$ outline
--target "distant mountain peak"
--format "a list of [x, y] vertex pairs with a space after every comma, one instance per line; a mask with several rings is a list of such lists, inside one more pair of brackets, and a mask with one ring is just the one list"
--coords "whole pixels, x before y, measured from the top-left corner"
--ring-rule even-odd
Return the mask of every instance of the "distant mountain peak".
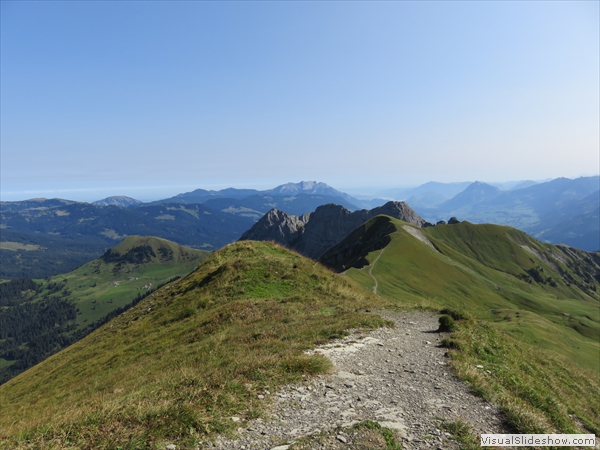
[[266, 192], [274, 194], [294, 194], [305, 193], [310, 194], [333, 195], [339, 196], [344, 195], [342, 192], [336, 190], [323, 182], [311, 181], [302, 181], [297, 183], [291, 182], [276, 187]]
[[134, 199], [130, 197], [124, 196], [112, 196], [104, 199], [93, 202], [92, 204], [96, 206], [116, 206], [120, 207], [125, 208], [142, 204], [141, 200]]

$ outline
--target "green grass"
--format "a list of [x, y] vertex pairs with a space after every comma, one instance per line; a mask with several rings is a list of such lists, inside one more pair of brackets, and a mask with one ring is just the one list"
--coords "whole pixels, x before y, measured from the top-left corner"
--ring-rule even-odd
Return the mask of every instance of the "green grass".
[[452, 435], [452, 439], [460, 443], [461, 450], [472, 450], [481, 448], [480, 441], [473, 436], [469, 424], [461, 420], [456, 420], [450, 422], [446, 421], [441, 424], [441, 428], [448, 432]]
[[2, 448], [163, 448], [166, 443], [176, 441], [179, 448], [193, 448], [198, 440], [232, 430], [231, 415], [246, 420], [263, 415], [264, 403], [256, 395], [266, 389], [275, 390], [278, 385], [299, 380], [304, 375], [330, 370], [330, 363], [322, 357], [304, 355], [303, 350], [344, 334], [347, 328], [370, 328], [386, 324], [379, 317], [359, 312], [368, 307], [385, 306], [385, 302], [309, 260], [272, 244], [241, 242], [227, 247], [212, 255], [192, 274], [157, 292], [86, 338], [13, 379], [0, 387], [1, 406], [0, 427], [7, 438], [0, 441]]
[[[127, 307], [161, 285], [170, 281], [174, 278], [187, 275], [199, 265], [210, 253], [183, 247], [169, 241], [152, 237], [131, 236], [112, 249], [113, 255], [125, 255], [129, 252], [141, 247], [150, 249], [155, 255], [138, 261], [119, 260], [115, 257], [114, 261], [107, 261], [102, 257], [83, 265], [71, 272], [40, 280], [35, 280], [42, 288], [38, 293], [33, 290], [27, 292], [20, 303], [30, 302], [34, 304], [46, 305], [65, 300], [72, 304], [74, 318], [62, 321], [59, 328], [38, 332], [45, 333], [32, 338], [44, 341], [45, 347], [36, 347], [35, 343], [18, 341], [9, 348], [5, 348], [2, 356], [18, 358], [14, 360], [0, 358], [0, 376], [2, 383], [23, 369], [23, 362], [30, 361], [24, 367], [30, 366], [91, 331], [121, 308]], [[20, 347], [26, 352], [15, 355], [10, 352], [19, 344], [28, 344]], [[26, 324], [28, 329], [35, 329], [37, 324], [31, 322]], [[16, 305], [15, 312], [22, 306]]]
[[[135, 246], [150, 245], [158, 256], [158, 248], [168, 248], [172, 253], [170, 261], [157, 257], [142, 264], [126, 263], [106, 263], [100, 258], [85, 264], [71, 272], [55, 276], [45, 280], [35, 280], [44, 283], [66, 283], [58, 295], [62, 295], [66, 290], [70, 291], [69, 299], [78, 307], [77, 328], [81, 328], [104, 317], [115, 309], [126, 305], [136, 298], [138, 294], [144, 295], [150, 285], [154, 288], [176, 277], [186, 275], [196, 268], [210, 253], [205, 251], [189, 249], [159, 238], [131, 236], [112, 249], [123, 254]], [[36, 301], [48, 293], [46, 289], [30, 300]]]
[[468, 382], [486, 399], [502, 408], [507, 416], [508, 423], [515, 433], [582, 433], [579, 423], [583, 424], [587, 433], [600, 434], [600, 388], [597, 377], [571, 363], [565, 357], [536, 349], [532, 346], [506, 335], [493, 324], [482, 323], [471, 319], [463, 323], [446, 343], [451, 349], [452, 363], [461, 378]]
[[[557, 247], [539, 243], [522, 233], [507, 227], [467, 224], [438, 226], [422, 230], [439, 251], [424, 244], [402, 229], [403, 223], [395, 220], [397, 229], [383, 254], [372, 269], [372, 273], [378, 280], [378, 295], [397, 304], [438, 309], [450, 308], [471, 318], [458, 322], [458, 328], [447, 343], [451, 348], [453, 364], [460, 376], [472, 385], [483, 396], [503, 409], [507, 415], [510, 427], [517, 433], [535, 433], [548, 432], [571, 433], [579, 432], [600, 433], [600, 393], [599, 378], [600, 350], [598, 282], [586, 273], [585, 254], [574, 250], [572, 261]], [[345, 273], [369, 291], [374, 285], [367, 268], [351, 269]], [[531, 280], [527, 282], [521, 274], [535, 267], [544, 269], [546, 275], [554, 278], [556, 286]], [[367, 259], [373, 264], [380, 251], [368, 254]], [[556, 268], [562, 270], [567, 283]]]
[[[540, 253], [550, 255], [557, 251], [555, 247], [540, 243], [511, 228], [492, 225], [474, 225], [465, 223], [427, 228], [422, 230], [441, 253], [424, 244], [402, 229], [403, 222], [395, 220], [398, 231], [392, 234], [392, 240], [371, 272], [379, 281], [378, 294], [384, 298], [415, 306], [448, 307], [468, 312], [478, 319], [496, 322], [506, 332], [533, 345], [560, 353], [578, 365], [600, 373], [600, 300], [591, 287], [600, 286], [594, 279], [585, 291], [574, 283], [568, 286], [550, 264], [535, 257], [520, 246], [526, 245]], [[556, 287], [534, 282], [529, 283], [516, 276], [534, 267], [543, 267], [547, 275], [555, 279]], [[345, 273], [368, 290], [372, 290], [374, 282], [368, 273], [370, 266], [359, 269], [350, 269]], [[366, 257], [371, 262], [375, 261], [380, 252], [375, 250]], [[577, 278], [563, 263], [561, 269]]]
[[[344, 335], [349, 328], [370, 328], [387, 324], [380, 317], [362, 312], [366, 309], [405, 306], [438, 309], [455, 318], [457, 328], [446, 342], [454, 368], [480, 394], [503, 409], [514, 432], [587, 432], [600, 434], [600, 416], [597, 359], [599, 348], [597, 283], [588, 277], [583, 254], [552, 259], [558, 248], [541, 244], [505, 227], [463, 224], [422, 230], [439, 252], [401, 229], [405, 224], [396, 220], [397, 229], [385, 250], [366, 255], [369, 262], [381, 255], [372, 272], [379, 282], [378, 296], [372, 295], [373, 282], [368, 267], [348, 270], [345, 276], [337, 276], [315, 263], [271, 243], [239, 242], [212, 254], [194, 273], [161, 289], [86, 338], [1, 386], [0, 448], [86, 448], [161, 449], [173, 441], [182, 449], [195, 447], [198, 441], [233, 431], [232, 415], [246, 421], [265, 414], [265, 401], [257, 399], [257, 394], [301, 379], [302, 375], [322, 373], [331, 369], [327, 359], [303, 354], [303, 350]], [[364, 436], [379, 442], [375, 448], [392, 448], [384, 430], [367, 429], [363, 423]], [[526, 279], [533, 268], [554, 277], [556, 286]], [[453, 423], [453, 433], [468, 449], [470, 432]], [[492, 237], [502, 242], [484, 242]]]

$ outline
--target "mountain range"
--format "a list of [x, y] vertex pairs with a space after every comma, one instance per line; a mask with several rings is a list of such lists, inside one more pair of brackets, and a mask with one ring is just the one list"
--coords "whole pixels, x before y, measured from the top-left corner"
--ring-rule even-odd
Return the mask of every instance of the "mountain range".
[[[152, 203], [143, 203], [127, 197], [110, 197], [91, 204], [58, 199], [33, 199], [25, 201], [0, 203], [0, 278], [42, 277], [68, 271], [96, 257], [128, 235], [153, 235], [195, 248], [214, 250], [236, 240], [272, 209], [300, 218], [327, 204], [336, 204], [351, 212], [368, 205], [384, 204], [384, 200], [360, 201], [323, 183], [302, 182], [285, 184], [266, 191], [230, 188], [217, 191], [197, 190]], [[427, 221], [435, 223], [453, 216], [476, 223], [495, 223], [513, 226], [551, 243], [562, 243], [587, 250], [598, 250], [600, 246], [599, 210], [600, 206], [599, 176], [571, 180], [563, 178], [539, 183], [527, 181], [511, 184], [512, 190], [505, 191], [485, 183], [428, 183], [403, 194], [410, 197], [408, 204]], [[302, 233], [313, 228], [301, 226]]]
[[561, 243], [592, 251], [600, 249], [600, 176], [573, 179], [559, 178], [550, 181], [508, 191], [503, 191], [494, 186], [480, 182], [471, 183], [467, 188], [450, 199], [434, 207], [415, 207], [416, 212], [433, 223], [450, 215], [476, 223], [492, 223], [511, 226], [522, 230], [539, 239], [553, 243]]

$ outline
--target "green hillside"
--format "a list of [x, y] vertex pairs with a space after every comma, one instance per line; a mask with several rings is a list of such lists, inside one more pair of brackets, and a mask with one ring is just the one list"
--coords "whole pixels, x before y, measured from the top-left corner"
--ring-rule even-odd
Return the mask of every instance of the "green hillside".
[[[474, 225], [467, 222], [453, 225], [442, 225], [420, 229], [386, 216], [380, 216], [368, 222], [323, 257], [322, 261], [340, 271], [348, 266], [347, 275], [372, 291], [376, 279], [378, 283], [377, 293], [383, 297], [421, 305], [424, 301], [432, 306], [467, 311], [475, 317], [496, 322], [498, 326], [525, 341], [561, 353], [583, 367], [600, 371], [600, 315], [599, 311], [600, 271], [598, 255], [562, 246], [543, 244], [513, 228], [493, 225]], [[367, 262], [377, 260], [376, 265], [363, 267]]]
[[[303, 350], [344, 334], [346, 329], [386, 325], [377, 315], [362, 312], [372, 308], [414, 307], [442, 309], [454, 319], [456, 330], [445, 342], [457, 373], [485, 398], [505, 410], [508, 425], [517, 433], [600, 433], [600, 389], [597, 369], [590, 359], [598, 351], [597, 276], [594, 255], [539, 243], [510, 228], [465, 223], [421, 229], [382, 215], [366, 223], [326, 256], [345, 269], [345, 276], [336, 275], [317, 263], [271, 243], [243, 241], [218, 250], [189, 275], [165, 286], [93, 333], [1, 386], [0, 448], [164, 449], [167, 443], [176, 442], [179, 449], [196, 448], [198, 441], [233, 431], [238, 425], [231, 417], [246, 421], [266, 413], [258, 394], [331, 368], [326, 358], [305, 355]], [[104, 256], [109, 260], [144, 259], [147, 251], [127, 248]]]
[[230, 430], [234, 425], [229, 418], [235, 415], [243, 420], [262, 415], [262, 402], [256, 400], [258, 393], [285, 383], [299, 380], [304, 375], [328, 370], [330, 364], [322, 357], [304, 355], [303, 350], [334, 337], [342, 336], [347, 328], [380, 326], [384, 324], [380, 317], [359, 312], [368, 306], [382, 306], [384, 301], [310, 260], [270, 243], [239, 242], [214, 253], [193, 273], [158, 290], [121, 315], [80, 341], [0, 386], [0, 413], [1, 448], [165, 448], [165, 442], [176, 440], [179, 448], [195, 448], [199, 438]]
[[[379, 216], [366, 223], [350, 237], [329, 251], [322, 259], [324, 263], [337, 268], [369, 290], [377, 289], [377, 295], [398, 304], [449, 310], [458, 318], [464, 318], [449, 346], [455, 349], [455, 366], [462, 377], [470, 381], [487, 397], [504, 408], [514, 427], [522, 432], [547, 429], [575, 429], [569, 415], [576, 416], [591, 430], [600, 431], [600, 387], [598, 381], [600, 358], [600, 315], [598, 255], [562, 246], [543, 244], [512, 228], [493, 225], [474, 225], [467, 222], [420, 229], [386, 216]], [[485, 367], [491, 372], [472, 370], [477, 366]]]
[[0, 285], [1, 294], [0, 307], [2, 313], [0, 320], [0, 382], [4, 381], [85, 335], [168, 281], [186, 275], [196, 268], [210, 253], [206, 251], [190, 249], [160, 238], [130, 236], [99, 258], [83, 265], [71, 272], [40, 280], [29, 280], [25, 285], [23, 280], [16, 280]]

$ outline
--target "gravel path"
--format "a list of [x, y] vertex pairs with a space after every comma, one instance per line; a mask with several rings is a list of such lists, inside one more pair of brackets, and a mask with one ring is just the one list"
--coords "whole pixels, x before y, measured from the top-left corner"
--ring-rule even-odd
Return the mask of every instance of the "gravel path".
[[375, 260], [370, 266], [369, 270], [369, 274], [372, 278], [374, 281], [373, 294], [377, 295], [378, 282], [376, 278], [372, 273], [373, 269], [374, 268], [376, 263], [384, 252], [385, 248], [383, 248]]
[[[203, 446], [224, 449], [274, 449], [281, 450], [299, 448], [368, 448], [353, 443], [352, 425], [367, 420], [375, 421], [391, 430], [404, 449], [455, 449], [460, 447], [441, 426], [442, 420], [451, 421], [462, 420], [470, 425], [474, 433], [507, 433], [502, 424], [502, 414], [497, 408], [478, 397], [456, 376], [448, 365], [446, 350], [438, 346], [445, 335], [436, 332], [439, 316], [424, 312], [410, 312], [395, 314], [386, 312], [378, 314], [395, 322], [397, 328], [381, 328], [368, 333], [354, 332], [343, 339], [314, 350], [329, 358], [335, 364], [334, 373], [312, 378], [302, 385], [286, 386], [276, 393], [263, 392], [258, 399], [272, 401], [270, 420], [257, 419], [246, 423], [241, 421], [236, 440], [220, 438], [214, 444], [208, 443]], [[312, 444], [307, 447], [306, 442], [311, 440]]]

